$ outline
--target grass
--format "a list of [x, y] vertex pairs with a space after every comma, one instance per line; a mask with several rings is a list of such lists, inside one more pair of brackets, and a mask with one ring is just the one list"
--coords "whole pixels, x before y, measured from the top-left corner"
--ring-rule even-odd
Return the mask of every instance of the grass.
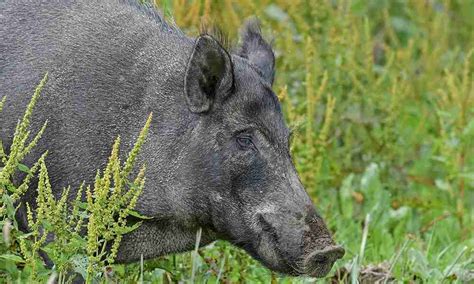
[[[474, 283], [474, 20], [474, 1], [363, 0], [341, 1], [230, 0], [214, 1], [163, 0], [156, 3], [165, 13], [190, 34], [198, 34], [200, 23], [217, 24], [233, 38], [237, 37], [238, 28], [246, 17], [256, 15], [261, 19], [264, 33], [273, 38], [277, 59], [277, 71], [274, 89], [279, 96], [287, 121], [295, 133], [292, 145], [294, 160], [303, 182], [337, 240], [346, 247], [346, 255], [320, 283], [394, 281], [412, 283]], [[283, 277], [273, 274], [242, 251], [224, 242], [216, 242], [202, 249], [129, 265], [115, 265], [109, 279], [124, 282], [168, 283], [178, 281], [202, 283], [308, 283], [315, 279]]]

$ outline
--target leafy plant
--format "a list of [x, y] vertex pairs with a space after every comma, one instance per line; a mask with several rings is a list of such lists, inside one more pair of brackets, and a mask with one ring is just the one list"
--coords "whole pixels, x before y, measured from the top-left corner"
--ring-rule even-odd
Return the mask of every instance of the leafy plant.
[[[46, 128], [46, 122], [29, 144], [26, 143], [30, 134], [29, 127], [34, 107], [47, 80], [47, 73], [36, 89], [22, 120], [18, 123], [10, 150], [8, 155], [2, 148], [2, 158], [0, 172], [0, 188], [2, 195], [0, 216], [3, 229], [3, 241], [0, 247], [0, 273], [11, 281], [15, 279], [43, 282], [49, 278], [60, 283], [70, 282], [76, 275], [72, 272], [79, 273], [89, 284], [103, 278], [106, 267], [114, 262], [123, 235], [137, 228], [142, 223], [127, 224], [126, 218], [131, 214], [145, 183], [145, 166], [143, 166], [134, 179], [130, 181], [130, 176], [140, 149], [145, 141], [152, 117], [151, 113], [126, 160], [122, 163], [119, 157], [120, 136], [116, 139], [108, 162], [103, 172], [98, 171], [93, 185], [83, 185], [78, 189], [73, 202], [69, 205], [70, 188], [64, 189], [60, 197], [56, 198], [50, 183], [45, 160], [47, 153], [43, 154], [31, 169], [21, 163], [22, 159], [35, 147]], [[21, 232], [15, 220], [15, 213], [22, 201], [21, 197], [28, 190], [35, 190], [28, 186], [37, 173], [38, 179], [36, 205], [34, 209], [26, 202], [29, 232]], [[25, 177], [20, 185], [16, 185], [11, 181], [17, 170], [25, 172]], [[46, 258], [55, 265], [50, 270], [45, 264]], [[84, 190], [86, 202], [82, 202]], [[6, 102], [3, 97], [1, 106]]]

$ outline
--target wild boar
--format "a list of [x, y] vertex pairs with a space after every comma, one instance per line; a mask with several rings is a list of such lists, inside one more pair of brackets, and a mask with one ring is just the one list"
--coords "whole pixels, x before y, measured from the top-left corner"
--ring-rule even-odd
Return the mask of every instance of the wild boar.
[[[330, 233], [303, 186], [292, 162], [289, 149], [289, 131], [284, 121], [279, 101], [272, 89], [275, 70], [275, 59], [271, 46], [262, 36], [258, 23], [253, 19], [242, 27], [240, 46], [231, 53], [214, 37], [205, 33], [195, 38], [187, 36], [178, 28], [166, 22], [154, 9], [123, 0], [35, 1], [4, 0], [0, 2], [0, 91], [9, 97], [2, 113], [0, 134], [7, 149], [11, 143], [15, 125], [30, 99], [33, 89], [45, 73], [49, 71], [49, 78], [35, 110], [33, 129], [38, 129], [46, 119], [49, 124], [38, 146], [28, 157], [27, 164], [35, 161], [44, 150], [49, 150], [47, 161], [52, 185], [58, 195], [64, 187], [78, 188], [80, 182], [93, 180], [97, 169], [104, 166], [115, 138], [120, 135], [125, 148], [130, 148], [149, 113], [154, 112], [154, 117], [146, 143], [141, 151], [140, 162], [147, 164], [147, 183], [135, 209], [140, 213], [152, 217], [136, 230], [125, 236], [119, 250], [117, 262], [137, 261], [142, 254], [145, 259], [193, 249], [197, 228], [202, 228], [201, 246], [222, 238], [242, 248], [272, 270], [288, 274], [321, 277], [327, 274], [335, 261], [343, 256], [345, 250], [334, 243]], [[29, 192], [22, 201], [34, 203], [34, 192]], [[20, 223], [26, 228], [25, 214], [20, 211]]]

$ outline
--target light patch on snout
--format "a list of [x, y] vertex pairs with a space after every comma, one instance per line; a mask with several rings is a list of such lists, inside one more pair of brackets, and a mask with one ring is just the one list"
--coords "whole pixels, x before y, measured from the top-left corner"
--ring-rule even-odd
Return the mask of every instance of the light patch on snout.
[[255, 230], [260, 231], [261, 229], [261, 225], [259, 222], [259, 216], [262, 215], [276, 213], [277, 211], [275, 205], [269, 204], [265, 204], [263, 205], [258, 207], [256, 211], [252, 214], [251, 223], [251, 227]]
[[254, 216], [254, 217], [259, 214], [262, 214], [273, 213], [277, 212], [275, 206], [276, 205], [270, 204], [265, 204], [261, 206], [255, 211]]
[[215, 202], [222, 202], [223, 198], [219, 193], [215, 193], [217, 194], [212, 195]]

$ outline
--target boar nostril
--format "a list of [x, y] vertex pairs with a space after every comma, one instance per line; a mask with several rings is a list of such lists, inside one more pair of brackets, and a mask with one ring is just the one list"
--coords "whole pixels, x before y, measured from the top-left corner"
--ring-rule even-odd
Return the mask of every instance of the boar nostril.
[[328, 254], [330, 254], [333, 261], [335, 261], [343, 257], [345, 253], [345, 249], [340, 246], [334, 246], [329, 249]]
[[337, 260], [341, 258], [342, 258], [345, 253], [345, 250], [340, 246], [329, 246], [325, 248], [312, 253], [313, 257], [313, 261], [329, 263], [330, 262], [332, 263]]
[[328, 256], [324, 254], [319, 253], [315, 255], [312, 261], [313, 263], [318, 264], [322, 264], [330, 262], [327, 260], [329, 260]]
[[328, 246], [321, 250], [317, 250], [311, 253], [306, 257], [305, 262], [305, 272], [309, 275], [315, 277], [324, 277], [330, 271], [333, 264], [336, 260], [341, 258], [345, 255], [345, 250], [340, 246]]

